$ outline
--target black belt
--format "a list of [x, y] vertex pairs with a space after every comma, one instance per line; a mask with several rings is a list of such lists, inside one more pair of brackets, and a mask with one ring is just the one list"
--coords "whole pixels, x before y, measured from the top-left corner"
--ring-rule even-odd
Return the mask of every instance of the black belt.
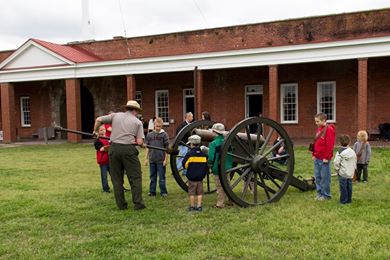
[[127, 146], [131, 145], [132, 146], [138, 146], [138, 144], [125, 144], [112, 142], [111, 145]]

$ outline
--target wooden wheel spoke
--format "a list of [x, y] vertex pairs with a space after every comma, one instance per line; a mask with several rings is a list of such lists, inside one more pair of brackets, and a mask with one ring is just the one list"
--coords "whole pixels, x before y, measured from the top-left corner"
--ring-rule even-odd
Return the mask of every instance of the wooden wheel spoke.
[[231, 186], [232, 191], [233, 190], [241, 180], [245, 178], [245, 176], [249, 173], [251, 169], [249, 168], [247, 168], [244, 172], [240, 174], [240, 175]]
[[251, 163], [247, 163], [245, 164], [239, 165], [235, 167], [229, 169], [224, 172], [227, 173], [228, 173], [239, 170], [239, 169], [243, 169], [251, 165], [249, 164]]
[[290, 154], [286, 154], [279, 156], [275, 157], [277, 156], [269, 158], [268, 161], [274, 161], [286, 158], [289, 158], [290, 156]]
[[246, 131], [248, 145], [249, 151], [252, 154], [254, 154], [254, 149], [253, 144], [251, 140], [250, 129], [249, 130], [249, 125], [247, 125], [245, 129]]
[[241, 196], [241, 199], [244, 199], [245, 196], [249, 185], [253, 175], [253, 172], [251, 172], [247, 179], [245, 181], [243, 189]]
[[257, 123], [257, 133], [256, 131], [257, 136], [256, 140], [255, 149], [256, 154], [258, 154], [260, 144], [261, 130], [261, 124], [259, 123]]
[[238, 159], [240, 159], [246, 161], [251, 161], [251, 158], [246, 157], [231, 153], [232, 152], [228, 152], [227, 154]]
[[254, 185], [252, 186], [254, 186], [253, 190], [254, 202], [256, 205], [258, 200], [257, 195], [257, 174], [258, 173], [254, 172], [254, 176], [253, 179], [254, 179], [253, 181]]
[[259, 154], [262, 154], [264, 151], [271, 138], [274, 131], [274, 127], [273, 129], [272, 127], [266, 138], [263, 144], [260, 149]]
[[249, 152], [247, 147], [243, 144], [241, 139], [237, 136], [235, 136], [235, 139], [236, 141], [240, 146], [247, 154], [248, 156], [252, 157], [253, 155], [253, 154]]
[[265, 175], [267, 175], [271, 182], [275, 184], [274, 185], [278, 187], [280, 190], [280, 185], [276, 182], [273, 176], [270, 176], [272, 175], [267, 172], [264, 172]]
[[270, 189], [265, 183], [264, 179], [261, 174], [259, 174], [260, 180], [260, 181], [262, 185], [259, 186], [262, 186], [268, 199], [270, 199], [271, 198], [269, 192], [268, 188], [269, 189]]
[[270, 172], [269, 170], [266, 174], [274, 179], [278, 179], [279, 180], [284, 181], [286, 176], [288, 176], [288, 172], [282, 170], [274, 166], [269, 165]]
[[264, 152], [263, 156], [267, 156], [269, 154], [282, 143], [284, 142], [284, 140], [282, 137], [280, 140], [269, 149], [265, 152]]

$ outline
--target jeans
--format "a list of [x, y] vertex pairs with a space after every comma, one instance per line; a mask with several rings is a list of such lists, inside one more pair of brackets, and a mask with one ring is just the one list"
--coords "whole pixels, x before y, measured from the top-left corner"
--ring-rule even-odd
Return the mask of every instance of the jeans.
[[328, 163], [324, 163], [323, 161], [316, 158], [314, 162], [314, 174], [317, 193], [318, 196], [321, 196], [325, 198], [330, 199], [331, 197], [330, 189], [331, 177], [330, 167], [331, 161], [328, 161]]
[[162, 163], [150, 163], [150, 193], [152, 194], [156, 194], [157, 179], [157, 175], [158, 175], [159, 181], [160, 194], [166, 194], [168, 193], [166, 187], [166, 179], [165, 175], [166, 171], [166, 167], [162, 165], [164, 164]]
[[368, 164], [357, 164], [357, 179], [355, 180], [360, 181], [361, 181], [361, 174], [363, 170], [363, 181], [368, 181]]
[[352, 179], [348, 179], [341, 176], [339, 176], [340, 194], [340, 203], [344, 204], [353, 202], [352, 201]]
[[109, 164], [106, 165], [100, 165], [101, 180], [103, 191], [107, 192], [110, 191], [110, 188], [108, 184], [107, 177], [107, 172], [110, 173]]

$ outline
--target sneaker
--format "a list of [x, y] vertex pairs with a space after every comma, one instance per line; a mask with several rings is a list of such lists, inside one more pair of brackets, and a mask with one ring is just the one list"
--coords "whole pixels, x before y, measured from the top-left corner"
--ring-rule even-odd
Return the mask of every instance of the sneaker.
[[153, 197], [157, 196], [156, 195], [156, 193], [150, 192], [149, 191], [148, 196]]
[[134, 206], [134, 210], [142, 210], [146, 208], [147, 207], [143, 204], [138, 204]]
[[169, 195], [167, 193], [163, 193], [162, 195], [161, 193], [161, 197], [167, 197]]
[[194, 207], [190, 206], [189, 205], [188, 210], [189, 212], [198, 210]]
[[196, 211], [202, 211], [203, 210], [202, 206], [198, 207], [197, 206]]
[[325, 197], [321, 196], [320, 196], [315, 199], [318, 201], [324, 201], [327, 199]]
[[369, 181], [364, 180], [363, 183], [367, 183]]

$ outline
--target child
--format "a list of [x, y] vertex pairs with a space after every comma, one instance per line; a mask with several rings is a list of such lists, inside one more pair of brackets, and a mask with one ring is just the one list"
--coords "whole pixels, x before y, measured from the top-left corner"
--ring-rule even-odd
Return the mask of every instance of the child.
[[[168, 157], [166, 152], [158, 150], [152, 149], [147, 149], [145, 161], [145, 165], [147, 165], [149, 160], [150, 176], [150, 183], [149, 196], [156, 196], [157, 174], [159, 179], [160, 195], [165, 198], [168, 194], [166, 186], [166, 178], [165, 176], [166, 172], [166, 168]], [[169, 138], [167, 133], [162, 129], [163, 125], [163, 120], [160, 118], [156, 118], [154, 122], [154, 130], [147, 134], [145, 141], [147, 145], [150, 145], [163, 148], [167, 148], [169, 143], [168, 142]]]
[[314, 149], [312, 152], [312, 158], [314, 161], [314, 173], [317, 193], [316, 200], [322, 201], [330, 199], [331, 197], [330, 185], [331, 181], [331, 173], [329, 163], [333, 156], [333, 152], [335, 140], [335, 129], [333, 124], [327, 124], [327, 118], [326, 114], [322, 113], [315, 114], [315, 123], [318, 128], [317, 129], [314, 141]]
[[[217, 202], [214, 208], [224, 208], [225, 204], [225, 199], [226, 195], [221, 185], [219, 176], [220, 154], [221, 147], [224, 140], [223, 132], [225, 131], [224, 125], [220, 123], [217, 123], [212, 126], [211, 130], [217, 134], [213, 141], [210, 143], [209, 147], [208, 160], [208, 164], [214, 176], [215, 183], [217, 191]], [[229, 169], [232, 168], [232, 157], [228, 156], [226, 159], [225, 169]]]
[[[108, 153], [109, 145], [109, 141], [105, 139], [102, 138], [97, 138], [94, 143], [95, 149], [97, 150], [96, 155], [98, 165], [99, 164], [101, 175], [101, 180], [102, 184], [103, 192], [109, 193], [110, 192], [110, 188], [108, 184], [107, 177], [107, 172], [109, 172], [109, 157]], [[106, 129], [104, 125], [101, 125], [98, 132], [99, 136], [100, 137], [105, 137], [106, 135]]]
[[[275, 160], [277, 162], [284, 165], [287, 163], [287, 158], [282, 156], [286, 155], [286, 151], [284, 142], [282, 142], [276, 147], [275, 148], [272, 152], [273, 156], [276, 157], [282, 157]], [[275, 140], [273, 144], [274, 145], [276, 145], [281, 139], [281, 137], [279, 135]]]
[[340, 143], [342, 147], [339, 150], [336, 154], [334, 161], [334, 166], [335, 170], [339, 177], [340, 193], [340, 204], [352, 203], [352, 179], [354, 172], [356, 168], [356, 163], [357, 161], [355, 152], [349, 147], [350, 141], [350, 137], [347, 135], [341, 135], [340, 138]]
[[[189, 211], [202, 211], [203, 180], [206, 175], [207, 167], [207, 156], [201, 151], [199, 146], [201, 142], [201, 137], [197, 135], [193, 135], [188, 138], [187, 145], [190, 145], [191, 149], [186, 155], [183, 160], [182, 165], [187, 171], [186, 176], [189, 180], [188, 185], [188, 192], [190, 205], [189, 207]], [[197, 196], [197, 205], [195, 208], [195, 196]]]
[[356, 181], [359, 182], [361, 181], [361, 174], [363, 170], [363, 183], [366, 183], [368, 180], [368, 165], [370, 160], [371, 154], [371, 149], [370, 145], [367, 141], [368, 139], [368, 135], [366, 131], [362, 130], [358, 132], [357, 137], [357, 142], [354, 144], [353, 149], [355, 152], [357, 156], [357, 172]]

